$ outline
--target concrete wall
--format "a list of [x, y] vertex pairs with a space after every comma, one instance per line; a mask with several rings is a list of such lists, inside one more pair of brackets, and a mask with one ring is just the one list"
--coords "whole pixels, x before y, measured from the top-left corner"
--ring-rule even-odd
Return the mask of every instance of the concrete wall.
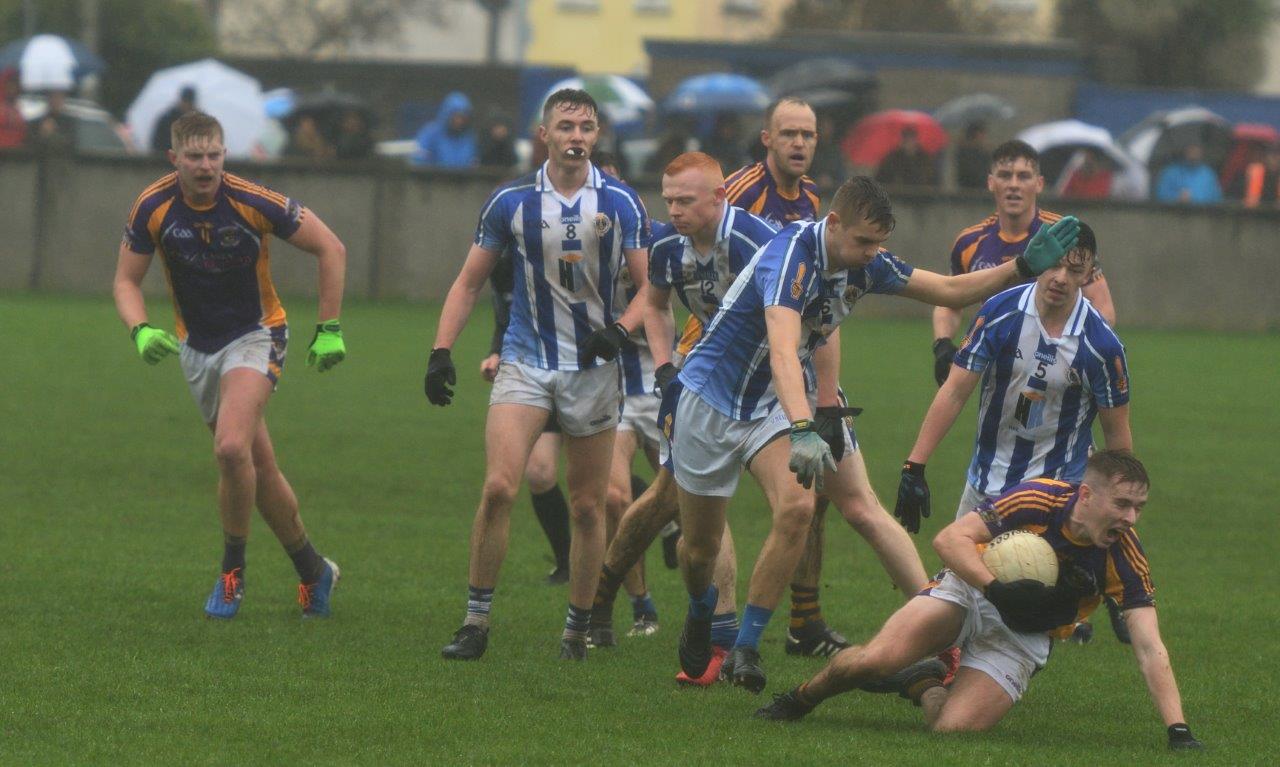
[[[1144, 204], [1074, 203], [1068, 206], [1050, 201], [1049, 209], [1078, 214], [1095, 227], [1121, 325], [1246, 330], [1280, 329], [1280, 213], [1223, 208], [1205, 210]], [[289, 194], [312, 208], [338, 233], [348, 248], [348, 296], [439, 300], [446, 293], [467, 252], [480, 206], [500, 179], [493, 176], [422, 171], [380, 164], [323, 167], [239, 164], [232, 170]], [[0, 290], [41, 290], [108, 294], [123, 223], [138, 192], [168, 169], [153, 159], [85, 158], [40, 163], [29, 155], [3, 155], [0, 166]], [[945, 272], [954, 234], [991, 213], [990, 198], [981, 194], [940, 196], [895, 194], [896, 228], [889, 245], [896, 254], [921, 267]], [[316, 272], [309, 256], [283, 243], [272, 244], [273, 273], [283, 294], [315, 295]], [[858, 310], [865, 316], [927, 317], [927, 308], [906, 300], [871, 297]], [[662, 218], [661, 199], [650, 185], [640, 189], [651, 212]], [[147, 289], [164, 292], [160, 269], [151, 269]]]

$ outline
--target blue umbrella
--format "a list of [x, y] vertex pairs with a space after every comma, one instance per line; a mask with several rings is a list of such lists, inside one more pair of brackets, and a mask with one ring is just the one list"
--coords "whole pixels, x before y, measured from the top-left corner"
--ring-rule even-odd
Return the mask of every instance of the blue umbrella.
[[756, 80], [742, 75], [719, 73], [697, 76], [684, 80], [669, 94], [664, 103], [664, 109], [669, 113], [702, 114], [717, 112], [759, 112], [767, 106], [771, 99], [768, 91]]
[[87, 75], [103, 72], [107, 66], [103, 60], [81, 43], [54, 35], [43, 34], [14, 41], [0, 49], [0, 69], [15, 68], [20, 69], [22, 88], [29, 90], [71, 90], [80, 79]]

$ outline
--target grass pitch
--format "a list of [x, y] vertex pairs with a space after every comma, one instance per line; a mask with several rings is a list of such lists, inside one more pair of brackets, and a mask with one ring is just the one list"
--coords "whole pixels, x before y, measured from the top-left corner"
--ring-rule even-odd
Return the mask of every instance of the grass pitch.
[[[918, 711], [895, 697], [851, 694], [832, 700], [801, 724], [767, 725], [748, 716], [765, 699], [725, 686], [699, 692], [675, 688], [675, 644], [686, 601], [678, 578], [651, 552], [648, 578], [663, 620], [661, 632], [571, 665], [555, 660], [567, 591], [542, 585], [548, 551], [524, 495], [513, 512], [512, 544], [495, 600], [491, 648], [480, 663], [445, 663], [438, 653], [464, 614], [468, 535], [483, 469], [482, 430], [488, 388], [475, 372], [491, 329], [487, 315], [474, 317], [455, 354], [462, 379], [452, 408], [428, 407], [420, 384], [439, 306], [351, 302], [343, 317], [350, 358], [322, 377], [303, 365], [314, 307], [292, 300], [293, 354], [267, 415], [282, 466], [297, 492], [313, 541], [343, 568], [331, 621], [301, 623], [292, 568], [261, 520], [254, 520], [244, 606], [233, 623], [209, 623], [201, 612], [221, 557], [211, 445], [173, 359], [151, 369], [138, 360], [107, 299], [9, 296], [0, 299], [8, 346], [0, 392], [0, 764], [480, 764], [511, 763], [930, 764], [1165, 763], [1173, 760], [1135, 664], [1099, 614], [1097, 638], [1087, 647], [1060, 645], [1024, 701], [988, 735], [935, 737], [921, 731]], [[1204, 764], [1275, 764], [1280, 610], [1269, 588], [1278, 548], [1276, 447], [1280, 413], [1274, 402], [1280, 336], [1122, 331], [1130, 353], [1135, 443], [1154, 479], [1151, 500], [1139, 527], [1153, 566], [1162, 625], [1193, 730], [1210, 748], [1189, 758]], [[934, 390], [926, 324], [852, 319], [845, 333], [843, 386], [865, 411], [857, 427], [874, 484], [890, 506], [898, 471]], [[822, 603], [829, 621], [856, 641], [865, 640], [901, 601], [861, 541], [838, 516], [830, 518]], [[974, 428], [971, 408], [929, 464], [936, 512], [918, 539], [928, 569], [938, 566], [928, 542], [955, 508]], [[783, 691], [813, 673], [821, 662], [784, 656], [785, 603], [762, 644], [771, 692]], [[731, 508], [743, 571], [748, 573], [767, 526], [767, 511], [749, 478]], [[168, 304], [153, 300], [151, 316], [168, 327]]]

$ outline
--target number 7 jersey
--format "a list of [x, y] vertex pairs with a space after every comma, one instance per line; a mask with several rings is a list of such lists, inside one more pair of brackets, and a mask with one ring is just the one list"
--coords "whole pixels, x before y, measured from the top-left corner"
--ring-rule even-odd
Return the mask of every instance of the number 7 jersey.
[[[647, 246], [648, 220], [642, 202], [633, 190], [589, 164], [587, 182], [569, 198], [553, 190], [545, 163], [541, 170], [497, 189], [482, 209], [474, 243], [497, 254], [510, 247], [513, 259], [514, 281], [510, 323], [503, 340], [501, 359], [548, 370], [579, 371], [580, 345], [591, 332], [614, 322], [617, 279], [626, 266], [623, 251]], [[595, 359], [587, 367], [597, 366]]]

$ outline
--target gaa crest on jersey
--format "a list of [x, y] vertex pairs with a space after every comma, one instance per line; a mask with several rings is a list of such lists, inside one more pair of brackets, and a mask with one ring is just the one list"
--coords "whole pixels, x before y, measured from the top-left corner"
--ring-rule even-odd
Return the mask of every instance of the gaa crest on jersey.
[[985, 317], [980, 315], [975, 320], [973, 326], [967, 335], [962, 340], [960, 346], [961, 348], [965, 348], [969, 346], [971, 340], [977, 333], [985, 323]]
[[1125, 373], [1123, 361], [1119, 356], [1113, 359], [1113, 365], [1115, 369], [1117, 377], [1116, 386], [1117, 390], [1122, 394], [1128, 393], [1128, 384], [1127, 377]]
[[612, 223], [608, 217], [602, 212], [597, 212], [594, 217], [593, 221], [595, 233], [599, 237], [604, 237], [612, 227]]

